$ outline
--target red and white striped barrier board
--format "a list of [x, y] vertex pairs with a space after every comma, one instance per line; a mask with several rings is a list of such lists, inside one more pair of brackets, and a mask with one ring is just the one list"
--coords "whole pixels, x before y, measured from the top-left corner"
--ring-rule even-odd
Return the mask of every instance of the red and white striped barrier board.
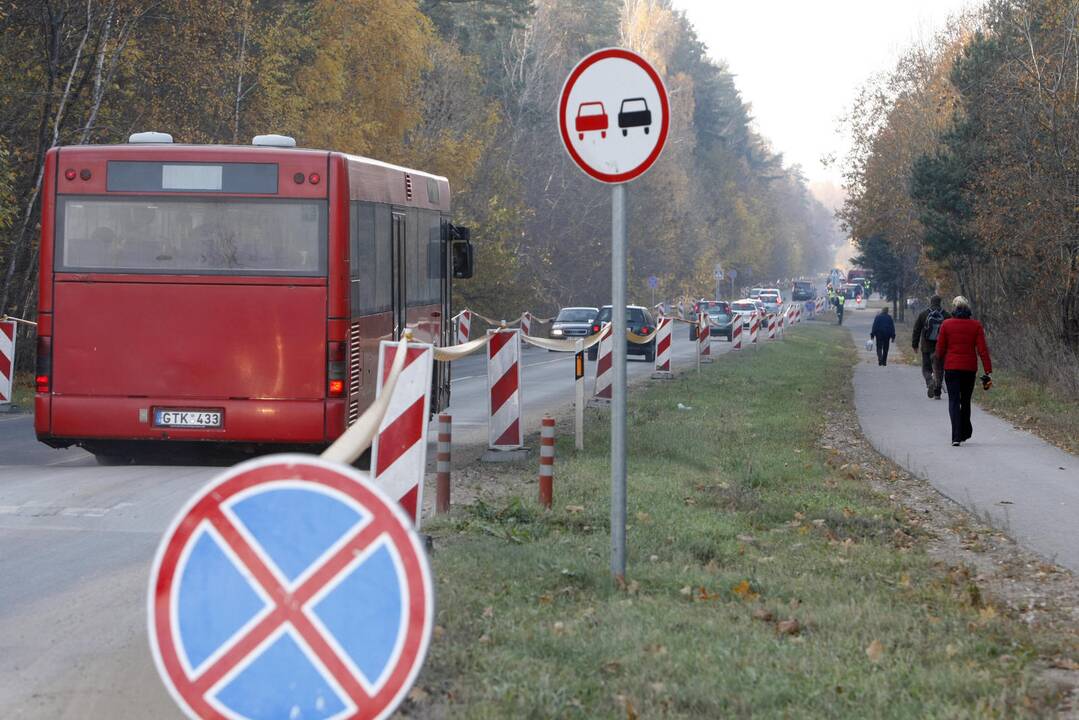
[[527, 336], [531, 336], [531, 326], [533, 319], [531, 313], [526, 311], [521, 317], [521, 323], [520, 328], [523, 335]]
[[768, 340], [776, 340], [776, 318], [775, 314], [769, 314], [767, 318], [768, 326]]
[[671, 373], [671, 355], [673, 320], [670, 318], [661, 318], [656, 330], [654, 372]]
[[11, 402], [12, 396], [15, 356], [16, 323], [11, 321], [1, 321], [0, 326], [0, 405], [5, 405]]
[[700, 354], [703, 362], [712, 362], [711, 353], [711, 344], [710, 339], [711, 331], [709, 318], [706, 313], [700, 313], [700, 328], [698, 332], [698, 338], [701, 344]]
[[605, 323], [601, 331], [601, 337], [598, 343], [596, 377], [593, 397], [610, 400], [612, 396], [613, 380], [613, 326], [609, 323]]
[[470, 338], [470, 333], [472, 318], [472, 311], [465, 309], [458, 315], [457, 332], [457, 344], [463, 344], [469, 342]]
[[523, 434], [521, 424], [522, 401], [521, 370], [520, 360], [521, 348], [520, 331], [511, 328], [487, 331], [492, 336], [488, 345], [489, 417], [489, 450], [513, 450], [523, 447]]
[[759, 340], [760, 324], [760, 318], [759, 314], [755, 313], [752, 316], [750, 328], [750, 344], [757, 344]]
[[732, 329], [732, 350], [742, 350], [743, 334], [743, 326], [742, 317], [735, 313]]
[[555, 456], [555, 419], [545, 415], [541, 422], [541, 431], [538, 485], [539, 485], [539, 501], [547, 509], [551, 509], [553, 498], [553, 471]]
[[[372, 445], [371, 454], [372, 479], [376, 486], [399, 503], [418, 528], [422, 509], [422, 491], [426, 466], [427, 434], [433, 362], [433, 345], [409, 342], [405, 363], [386, 412]], [[383, 386], [399, 347], [399, 343], [383, 341], [380, 345], [380, 354], [375, 397], [381, 394]]]
[[798, 325], [801, 321], [801, 316], [802, 310], [800, 306], [796, 306], [794, 309], [794, 323]]

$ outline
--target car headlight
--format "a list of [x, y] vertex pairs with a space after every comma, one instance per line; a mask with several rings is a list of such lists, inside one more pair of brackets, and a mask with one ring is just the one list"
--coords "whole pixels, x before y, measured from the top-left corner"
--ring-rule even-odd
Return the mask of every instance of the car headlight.
[[561, 328], [552, 328], [551, 333], [552, 336], [558, 336], [560, 337], [564, 335], [563, 329]]

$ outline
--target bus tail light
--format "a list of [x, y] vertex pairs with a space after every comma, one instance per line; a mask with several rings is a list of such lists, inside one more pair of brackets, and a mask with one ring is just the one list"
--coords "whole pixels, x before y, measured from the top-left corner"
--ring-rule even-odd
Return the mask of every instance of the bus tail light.
[[347, 363], [347, 346], [344, 342], [332, 341], [328, 345], [327, 363], [328, 393], [329, 397], [343, 397], [345, 388], [345, 378]]
[[313, 185], [317, 185], [321, 182], [321, 177], [319, 173], [314, 172], [309, 174], [308, 179], [309, 183]]
[[70, 169], [65, 170], [64, 177], [69, 181], [73, 181], [77, 178], [77, 173], [74, 169], [68, 168]]
[[36, 352], [35, 379], [37, 393], [49, 393], [51, 386], [51, 337], [38, 337], [37, 341]]

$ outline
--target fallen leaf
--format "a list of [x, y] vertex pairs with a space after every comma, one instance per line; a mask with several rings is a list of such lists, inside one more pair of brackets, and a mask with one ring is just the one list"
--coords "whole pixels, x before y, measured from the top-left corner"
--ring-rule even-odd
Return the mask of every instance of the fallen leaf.
[[565, 625], [562, 621], [558, 621], [553, 624], [553, 630], [556, 635], [564, 635], [566, 631]]
[[636, 580], [631, 580], [626, 589], [629, 594], [634, 595], [639, 594], [640, 587], [640, 583]]
[[409, 700], [416, 703], [421, 703], [429, 697], [429, 693], [419, 686], [415, 686], [408, 694]]
[[875, 664], [880, 662], [884, 654], [884, 645], [878, 640], [873, 640], [865, 650], [865, 652], [870, 662]]
[[482, 644], [486, 644], [490, 643], [490, 636], [486, 634], [482, 634], [478, 641]]
[[959, 647], [953, 643], [948, 643], [945, 648], [946, 655], [950, 658], [955, 656], [959, 651]]
[[436, 640], [440, 640], [444, 636], [445, 632], [445, 628], [439, 625], [435, 625], [433, 629], [433, 635]]
[[680, 588], [680, 594], [689, 597], [692, 593], [692, 588], [688, 585]]
[[649, 513], [645, 512], [638, 512], [636, 515], [638, 521], [643, 524], [647, 524], [651, 522], [651, 517]]
[[584, 511], [584, 506], [576, 505], [567, 505], [565, 509], [568, 513], [573, 514], [578, 514]]
[[668, 650], [665, 645], [657, 644], [649, 644], [644, 647], [644, 650], [650, 654], [656, 656], [662, 656], [667, 654]]
[[899, 585], [904, 588], [911, 588], [911, 579], [908, 573], [902, 573], [899, 580]]
[[1057, 657], [1051, 662], [1051, 666], [1055, 668], [1073, 671], [1079, 671], [1079, 662], [1070, 658], [1062, 657]]
[[659, 560], [659, 556], [654, 554], [649, 556], [651, 557], [649, 558], [650, 562], [658, 562]]
[[492, 618], [494, 614], [493, 606], [487, 606], [483, 611], [482, 616], [485, 618]]
[[801, 631], [801, 626], [797, 619], [793, 619], [784, 620], [779, 622], [776, 627], [777, 632], [781, 635], [797, 636]]
[[650, 683], [650, 687], [653, 692], [657, 694], [664, 692], [666, 688], [665, 683], [659, 682]]
[[991, 620], [997, 616], [997, 612], [993, 606], [988, 605], [980, 609], [979, 614], [980, 618], [984, 621], [988, 621]]
[[538, 602], [541, 604], [552, 604], [553, 600], [552, 596], [548, 594], [543, 594], [538, 597]]
[[758, 598], [759, 594], [753, 591], [748, 580], [743, 580], [732, 588], [732, 592], [745, 601], [751, 601]]
[[774, 619], [774, 614], [765, 608], [761, 607], [755, 609], [752, 615], [753, 618], [764, 622], [772, 622]]
[[601, 667], [602, 671], [608, 674], [616, 674], [620, 672], [622, 668], [622, 664], [618, 661], [611, 660], [605, 663]]
[[842, 510], [843, 515], [847, 518], [853, 517], [856, 513], [850, 508], [845, 506]]

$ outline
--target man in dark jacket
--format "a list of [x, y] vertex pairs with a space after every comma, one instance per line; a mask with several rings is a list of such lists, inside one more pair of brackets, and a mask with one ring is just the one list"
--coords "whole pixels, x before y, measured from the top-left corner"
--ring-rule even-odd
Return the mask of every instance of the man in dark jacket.
[[879, 366], [886, 366], [890, 343], [896, 339], [895, 326], [893, 320], [889, 314], [887, 307], [884, 307], [876, 317], [871, 330], [870, 337], [875, 339]]
[[940, 330], [944, 320], [949, 318], [950, 314], [942, 308], [941, 298], [935, 295], [930, 298], [930, 306], [917, 316], [912, 335], [912, 349], [921, 351], [922, 359], [922, 372], [927, 388], [927, 396], [932, 399], [940, 399], [943, 380], [942, 365], [935, 352]]

